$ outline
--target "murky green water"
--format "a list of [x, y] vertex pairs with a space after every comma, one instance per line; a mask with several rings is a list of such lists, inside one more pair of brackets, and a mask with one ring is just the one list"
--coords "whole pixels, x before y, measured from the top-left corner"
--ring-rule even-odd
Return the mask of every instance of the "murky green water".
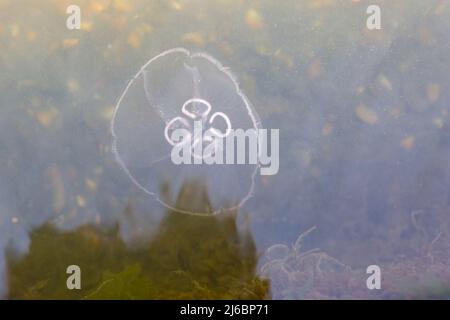
[[[378, 1], [382, 11], [382, 30], [369, 31], [366, 27], [368, 1], [301, 0], [273, 1], [140, 1], [104, 0], [80, 1], [1, 1], [0, 8], [0, 290], [4, 298], [201, 298], [295, 299], [310, 298], [442, 298], [450, 296], [450, 131], [449, 127], [450, 4], [447, 0], [413, 1]], [[179, 46], [211, 54], [232, 70], [261, 119], [263, 128], [280, 128], [280, 169], [277, 175], [256, 177], [254, 195], [238, 210], [211, 218], [185, 215], [170, 211], [136, 187], [116, 162], [111, 149], [110, 125], [114, 106], [129, 81], [144, 63], [160, 52]], [[171, 185], [161, 187], [177, 203], [199, 208], [211, 203], [205, 187], [188, 181], [177, 195], [170, 194]], [[380, 265], [383, 276], [382, 289], [370, 291], [366, 286], [366, 266]], [[68, 291], [66, 267], [74, 263], [82, 268], [82, 290]], [[66, 29], [67, 5], [76, 3], [81, 9], [81, 30]], [[263, 253], [269, 248], [285, 251], [290, 260], [280, 269], [277, 258]], [[315, 227], [296, 243], [300, 234]]]

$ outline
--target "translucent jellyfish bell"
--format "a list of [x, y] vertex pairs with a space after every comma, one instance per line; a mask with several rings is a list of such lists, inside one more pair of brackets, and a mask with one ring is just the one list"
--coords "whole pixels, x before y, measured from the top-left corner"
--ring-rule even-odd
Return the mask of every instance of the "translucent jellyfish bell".
[[[258, 129], [260, 125], [259, 118], [233, 76], [219, 61], [204, 53], [192, 53], [182, 48], [176, 48], [164, 52], [148, 61], [138, 72], [129, 83], [120, 98], [115, 110], [112, 122], [113, 148], [117, 160], [133, 183], [148, 194], [153, 196], [167, 207], [183, 213], [202, 215], [207, 215], [238, 208], [252, 196], [254, 181], [259, 165], [249, 161], [244, 164], [227, 164], [224, 157], [224, 164], [213, 163], [207, 164], [204, 160], [224, 151], [224, 144], [220, 144], [215, 137], [226, 138], [235, 129]], [[200, 209], [176, 201], [176, 197], [190, 185], [208, 192], [209, 204]], [[187, 143], [192, 153], [193, 159], [201, 160], [194, 164], [175, 164], [171, 157], [171, 152], [174, 147], [184, 147]], [[178, 139], [174, 139], [174, 132], [181, 128], [185, 134]], [[168, 186], [170, 190], [170, 195], [160, 193], [163, 185]], [[250, 148], [245, 152], [251, 152]]]

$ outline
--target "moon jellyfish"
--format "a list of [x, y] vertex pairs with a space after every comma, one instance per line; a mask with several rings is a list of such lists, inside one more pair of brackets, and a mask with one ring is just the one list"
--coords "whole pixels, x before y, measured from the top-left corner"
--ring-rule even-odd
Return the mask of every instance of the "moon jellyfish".
[[[167, 207], [179, 212], [198, 215], [209, 215], [240, 208], [253, 194], [255, 176], [259, 167], [258, 161], [239, 164], [232, 164], [222, 161], [208, 161], [224, 152], [225, 144], [219, 142], [230, 136], [230, 132], [237, 129], [257, 131], [260, 127], [259, 117], [240, 88], [234, 75], [218, 61], [205, 53], [193, 53], [183, 48], [176, 48], [164, 52], [149, 60], [137, 73], [128, 84], [117, 103], [112, 122], [113, 150], [117, 160], [133, 183], [143, 191]], [[186, 148], [192, 152], [193, 163], [178, 163], [173, 160], [173, 148]], [[207, 190], [207, 201], [199, 206], [194, 196]], [[179, 201], [181, 193], [185, 199], [187, 195], [192, 195], [192, 201]], [[251, 148], [247, 148], [245, 158], [251, 157]], [[185, 134], [181, 138], [173, 133], [181, 131]], [[237, 150], [235, 145], [233, 152]]]

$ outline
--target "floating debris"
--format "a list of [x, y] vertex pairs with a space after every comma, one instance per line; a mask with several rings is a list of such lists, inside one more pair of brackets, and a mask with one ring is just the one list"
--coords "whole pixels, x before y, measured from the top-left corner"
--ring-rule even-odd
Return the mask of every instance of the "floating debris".
[[401, 141], [401, 145], [403, 149], [407, 151], [411, 151], [414, 147], [415, 143], [415, 137], [413, 136], [408, 136]]
[[131, 3], [131, 1], [123, 0], [114, 0], [114, 4], [113, 5], [115, 10], [119, 11], [120, 12], [129, 12], [133, 9]]
[[36, 118], [37, 120], [40, 124], [41, 125], [46, 128], [50, 127], [51, 125], [57, 117], [59, 112], [55, 109], [53, 109], [46, 111], [42, 111], [36, 112]]
[[90, 11], [96, 13], [100, 13], [106, 10], [109, 6], [110, 1], [106, 0], [93, 0], [95, 1], [90, 1], [89, 8]]
[[435, 126], [440, 129], [443, 128], [444, 124], [444, 120], [442, 118], [438, 117], [435, 118], [434, 117], [432, 121]]
[[329, 122], [327, 122], [322, 129], [322, 135], [324, 136], [328, 136], [332, 134], [334, 127], [333, 129], [333, 124], [332, 124]]
[[380, 74], [378, 78], [378, 82], [379, 82], [381, 86], [390, 91], [393, 89], [391, 81], [383, 74]]
[[356, 107], [355, 111], [358, 118], [360, 120], [367, 124], [372, 125], [376, 124], [378, 121], [378, 117], [376, 112], [362, 104]]
[[141, 46], [141, 42], [140, 38], [136, 32], [132, 32], [128, 35], [127, 39], [127, 43], [132, 47], [136, 49], [140, 47]]
[[426, 90], [427, 96], [430, 102], [435, 102], [439, 99], [441, 90], [439, 84], [434, 83], [430, 83], [429, 85], [428, 83]]
[[27, 34], [27, 39], [28, 41], [32, 41], [36, 40], [37, 36], [37, 33], [33, 31], [28, 31]]
[[294, 66], [294, 62], [292, 58], [292, 57], [285, 53], [280, 49], [278, 49], [274, 52], [273, 56], [277, 59], [282, 62], [289, 68], [293, 68]]
[[66, 38], [68, 39], [64, 39], [62, 43], [62, 47], [66, 49], [69, 48], [71, 48], [78, 45], [79, 43], [79, 39], [73, 38]]
[[85, 180], [85, 184], [87, 189], [92, 192], [95, 192], [97, 189], [97, 184], [94, 180], [87, 178]]
[[10, 27], [10, 33], [13, 38], [18, 37], [20, 33], [21, 30], [19, 25], [17, 24], [12, 24]]
[[76, 197], [76, 201], [78, 206], [84, 208], [86, 206], [86, 202], [85, 198], [81, 195], [77, 195]]
[[93, 23], [89, 21], [82, 21], [80, 26], [81, 30], [88, 32], [92, 31], [93, 27]]
[[198, 32], [191, 32], [184, 34], [182, 38], [182, 41], [186, 43], [195, 45], [200, 46], [204, 46], [205, 42], [204, 38], [202, 34]]
[[246, 14], [245, 19], [246, 24], [252, 29], [255, 30], [261, 30], [263, 27], [263, 21], [261, 15], [254, 9], [249, 9]]
[[80, 87], [79, 84], [79, 82], [75, 79], [72, 78], [67, 80], [67, 87], [69, 92], [73, 94], [74, 93], [78, 92]]
[[181, 11], [183, 8], [183, 6], [177, 1], [173, 1], [171, 2], [171, 6], [174, 10], [178, 11]]
[[101, 111], [100, 116], [104, 119], [108, 121], [111, 121], [113, 117], [115, 107], [112, 105], [111, 105], [104, 107]]
[[317, 78], [318, 77], [322, 74], [323, 69], [322, 68], [322, 64], [320, 58], [315, 58], [309, 66], [308, 70], [308, 74], [311, 79]]

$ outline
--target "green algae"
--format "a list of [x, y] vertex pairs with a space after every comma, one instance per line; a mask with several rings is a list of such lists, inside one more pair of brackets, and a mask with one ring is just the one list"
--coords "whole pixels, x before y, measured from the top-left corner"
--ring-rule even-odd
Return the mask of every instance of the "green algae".
[[[127, 245], [121, 238], [118, 226], [106, 228], [90, 225], [84, 225], [72, 231], [60, 231], [49, 223], [31, 232], [31, 244], [28, 254], [22, 257], [17, 257], [12, 254], [8, 254], [9, 286], [9, 298], [14, 299], [262, 299], [269, 298], [269, 282], [256, 276], [257, 254], [255, 244], [249, 231], [239, 231], [236, 219], [237, 212], [225, 213], [218, 216], [203, 217], [180, 214], [169, 210], [161, 222], [157, 233], [149, 240], [138, 240], [134, 246]], [[201, 205], [208, 201], [207, 193], [196, 184], [192, 184], [181, 191], [177, 201], [188, 201]], [[73, 264], [80, 266], [82, 288], [78, 290], [69, 290], [66, 286], [66, 267]], [[190, 199], [193, 193], [197, 199]]]

